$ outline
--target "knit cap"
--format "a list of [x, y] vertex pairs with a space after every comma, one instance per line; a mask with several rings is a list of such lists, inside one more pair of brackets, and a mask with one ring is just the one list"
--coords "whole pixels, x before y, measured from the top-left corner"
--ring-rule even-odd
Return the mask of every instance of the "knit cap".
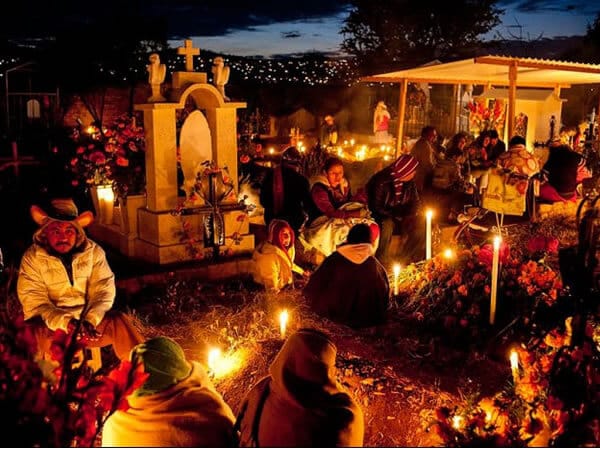
[[155, 394], [164, 390], [174, 385], [188, 377], [192, 370], [192, 365], [188, 362], [182, 349], [176, 342], [169, 338], [165, 337], [156, 337], [134, 347], [131, 354], [131, 360], [135, 363], [142, 361], [145, 372], [150, 375], [146, 382], [132, 394], [136, 397]]
[[415, 172], [419, 163], [415, 157], [407, 154], [403, 154], [393, 163], [391, 167], [393, 182], [394, 186], [395, 200], [399, 201], [402, 196], [404, 181], [401, 180]]

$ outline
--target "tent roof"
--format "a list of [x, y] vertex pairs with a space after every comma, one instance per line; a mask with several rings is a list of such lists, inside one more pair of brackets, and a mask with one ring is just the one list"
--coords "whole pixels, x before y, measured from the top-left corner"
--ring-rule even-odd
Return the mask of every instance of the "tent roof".
[[516, 86], [531, 87], [569, 87], [573, 84], [587, 84], [600, 83], [600, 65], [544, 59], [486, 55], [448, 63], [426, 65], [404, 70], [363, 77], [360, 81], [371, 82], [387, 82], [398, 83], [404, 80], [411, 82], [421, 82], [445, 84], [460, 84], [509, 85], [509, 67], [514, 64], [517, 69]]

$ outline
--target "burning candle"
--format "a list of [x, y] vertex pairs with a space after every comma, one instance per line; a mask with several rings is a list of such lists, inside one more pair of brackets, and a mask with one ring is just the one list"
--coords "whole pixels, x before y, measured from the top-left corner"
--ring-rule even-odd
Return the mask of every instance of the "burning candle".
[[393, 277], [394, 275], [393, 282], [393, 293], [396, 297], [397, 296], [399, 292], [399, 276], [401, 269], [401, 268], [400, 264], [394, 264], [393, 269]]
[[217, 372], [218, 364], [219, 361], [221, 357], [221, 350], [218, 348], [211, 348], [208, 354], [207, 363], [209, 370], [213, 372], [213, 373]]
[[518, 353], [514, 350], [513, 349], [510, 353], [510, 361], [511, 369], [513, 380], [516, 385], [517, 382], [519, 377], [519, 373], [518, 368], [519, 364]]
[[490, 312], [489, 321], [492, 326], [495, 320], [496, 303], [497, 289], [498, 278], [499, 264], [499, 253], [501, 238], [499, 235], [494, 237], [493, 246], [492, 274], [491, 279], [491, 291]]
[[426, 259], [430, 259], [432, 255], [432, 239], [431, 224], [433, 213], [432, 209], [427, 209], [426, 214]]
[[445, 258], [449, 260], [453, 258], [454, 257], [454, 253], [452, 249], [450, 248], [446, 248], [443, 253], [444, 257]]
[[288, 319], [289, 319], [289, 315], [287, 309], [284, 309], [280, 314], [279, 316], [280, 330], [281, 339], [284, 339], [285, 337]]
[[457, 416], [453, 416], [452, 420], [452, 424], [453, 428], [457, 430], [461, 428], [463, 418], [459, 415], [455, 415]]

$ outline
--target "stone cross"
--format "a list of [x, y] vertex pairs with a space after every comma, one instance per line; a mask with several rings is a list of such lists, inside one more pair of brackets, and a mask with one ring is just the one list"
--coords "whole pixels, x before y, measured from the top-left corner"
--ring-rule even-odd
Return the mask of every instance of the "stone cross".
[[184, 47], [177, 48], [177, 54], [181, 55], [185, 55], [186, 69], [187, 72], [194, 72], [193, 61], [193, 55], [200, 55], [200, 48], [194, 48], [192, 44], [192, 40], [187, 38], [184, 42]]

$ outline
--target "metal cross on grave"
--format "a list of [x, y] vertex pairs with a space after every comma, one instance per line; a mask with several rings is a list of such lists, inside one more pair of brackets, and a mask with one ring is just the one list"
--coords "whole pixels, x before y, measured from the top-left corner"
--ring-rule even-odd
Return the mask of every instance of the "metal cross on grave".
[[193, 55], [200, 55], [200, 48], [194, 48], [191, 39], [186, 39], [184, 42], [184, 47], [177, 47], [177, 54], [181, 55], [185, 55], [186, 71], [189, 72], [194, 72], [193, 61]]

